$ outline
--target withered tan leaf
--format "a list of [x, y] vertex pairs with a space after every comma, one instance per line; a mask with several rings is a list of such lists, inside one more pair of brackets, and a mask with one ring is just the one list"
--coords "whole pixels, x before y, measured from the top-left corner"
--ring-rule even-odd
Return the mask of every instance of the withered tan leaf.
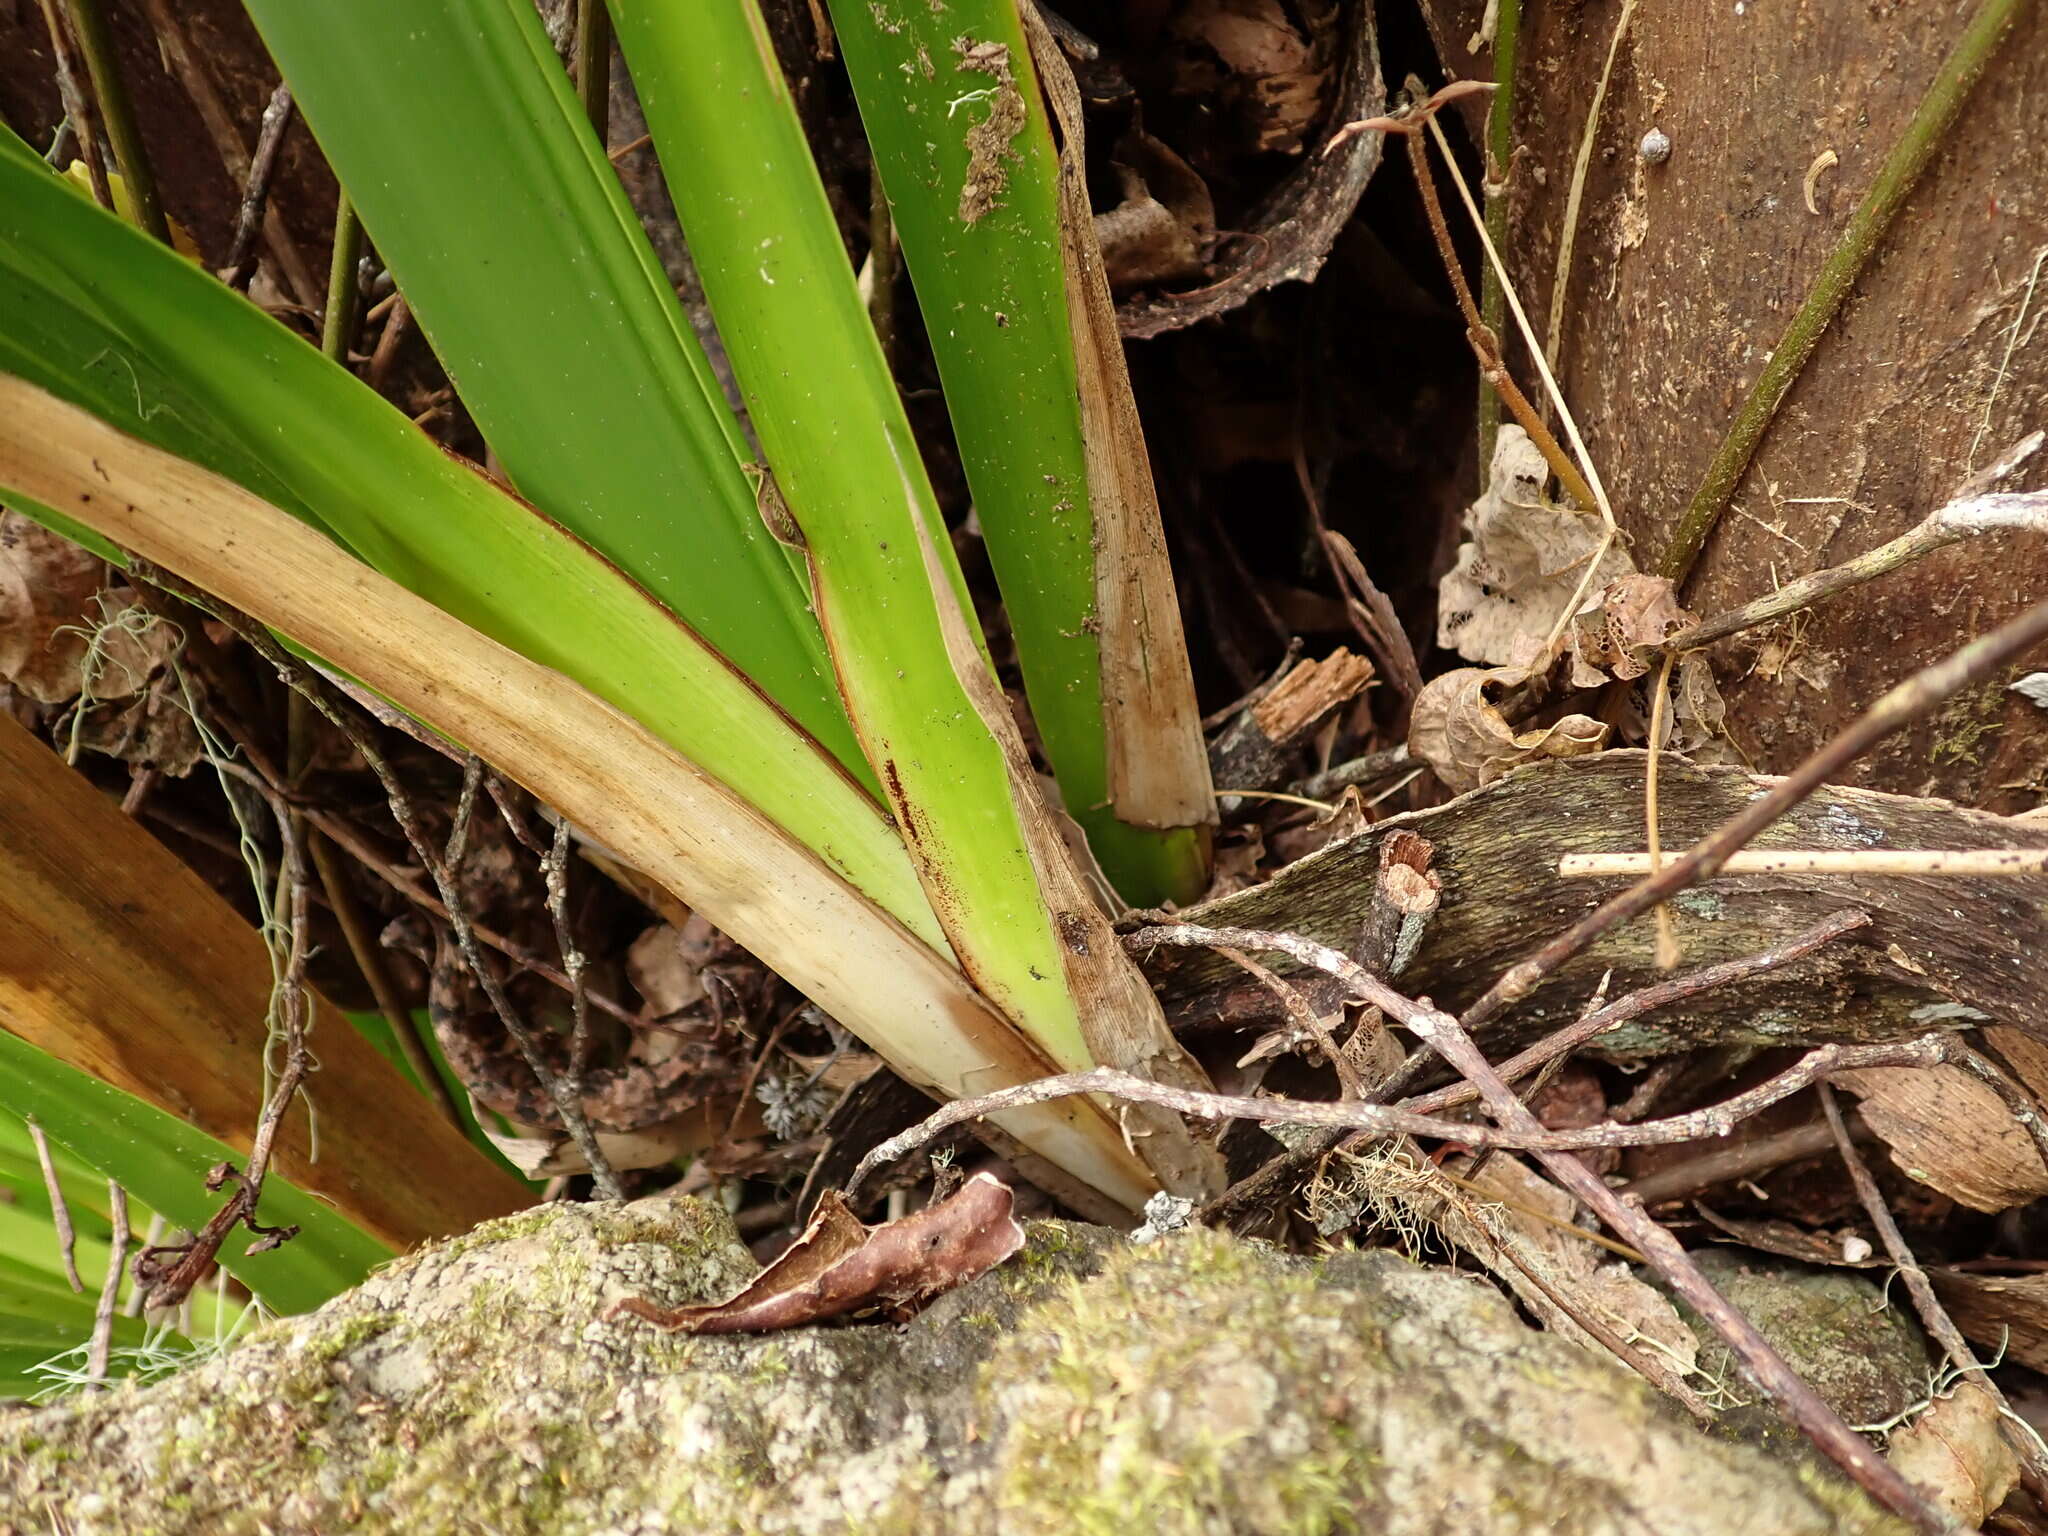
[[2007, 1498], [2019, 1481], [2019, 1462], [2002, 1429], [1999, 1405], [1989, 1392], [1972, 1382], [1961, 1383], [1947, 1397], [1937, 1397], [1930, 1410], [1890, 1437], [1886, 1457], [1896, 1469], [1924, 1491], [1964, 1528], [1974, 1530]]
[[1062, 257], [1078, 377], [1094, 535], [1096, 618], [1107, 741], [1109, 794], [1118, 818], [1133, 825], [1163, 829], [1211, 824], [1217, 816], [1188, 655], [1151, 471], [1089, 201], [1082, 106], [1070, 69], [1034, 6], [1021, 9], [1034, 63], [1058, 127]]
[[1607, 583], [1592, 605], [1573, 616], [1568, 637], [1574, 660], [1573, 684], [1594, 688], [1611, 677], [1626, 682], [1648, 672], [1653, 658], [1646, 652], [1671, 634], [1696, 622], [1679, 604], [1668, 578], [1632, 571]]
[[[106, 580], [105, 564], [78, 546], [11, 510], [0, 509], [0, 676], [25, 695], [43, 703], [56, 703], [78, 696], [87, 643], [85, 628], [98, 618], [92, 602]], [[140, 682], [120, 692], [133, 693]]]
[[[1466, 513], [1468, 537], [1439, 591], [1439, 643], [1475, 662], [1533, 667], [1549, 659], [1541, 654], [1545, 640], [1572, 601], [1606, 532], [1598, 517], [1547, 503], [1542, 494], [1549, 466], [1519, 426], [1505, 425], [1499, 431], [1487, 489]], [[1633, 564], [1619, 544], [1610, 544], [1602, 555], [1590, 591], [1633, 573]]]
[[1527, 680], [1527, 674], [1517, 667], [1457, 669], [1430, 681], [1416, 700], [1411, 717], [1408, 744], [1411, 755], [1428, 764], [1445, 786], [1459, 794], [1491, 782], [1518, 766], [1545, 758], [1578, 756], [1598, 751], [1608, 743], [1609, 727], [1584, 715], [1570, 714], [1550, 726], [1519, 732], [1510, 726], [1490, 696], [1490, 691], [1509, 689]]
[[1011, 1189], [987, 1171], [972, 1176], [947, 1200], [873, 1229], [860, 1222], [834, 1190], [826, 1192], [802, 1237], [737, 1294], [717, 1304], [668, 1309], [639, 1298], [622, 1299], [607, 1310], [606, 1317], [636, 1316], [665, 1330], [707, 1334], [766, 1332], [870, 1312], [901, 1320], [945, 1292], [994, 1268], [1024, 1245], [1024, 1232], [1013, 1216]]
[[1992, 1213], [2024, 1205], [2048, 1192], [2048, 1172], [2033, 1141], [1994, 1091], [1960, 1068], [1944, 1065], [1931, 1068], [1870, 1068], [1836, 1074], [1831, 1081], [1858, 1097], [1862, 1119], [1889, 1147], [1893, 1163], [1911, 1177], [1976, 1210]]

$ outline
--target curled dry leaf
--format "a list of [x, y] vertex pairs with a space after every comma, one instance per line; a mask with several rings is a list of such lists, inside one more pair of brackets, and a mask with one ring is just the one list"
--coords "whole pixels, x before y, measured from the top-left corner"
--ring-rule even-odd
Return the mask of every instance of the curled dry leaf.
[[1834, 1083], [1858, 1097], [1862, 1118], [1889, 1148], [1892, 1160], [1908, 1176], [1975, 1210], [1993, 1213], [2023, 1205], [2048, 1193], [2048, 1172], [2031, 1137], [2019, 1126], [1996, 1093], [1960, 1068], [1945, 1065], [1932, 1068], [1871, 1068], [1835, 1074]]
[[1529, 674], [1518, 667], [1461, 668], [1430, 681], [1417, 699], [1412, 713], [1408, 741], [1409, 752], [1432, 769], [1447, 788], [1459, 794], [1488, 784], [1515, 768], [1540, 759], [1570, 757], [1596, 752], [1607, 744], [1610, 727], [1585, 715], [1571, 714], [1548, 726], [1518, 732], [1505, 720], [1491, 695], [1526, 682]]
[[1579, 687], [1596, 687], [1610, 678], [1629, 681], [1650, 671], [1653, 659], [1648, 650], [1662, 643], [1665, 638], [1697, 621], [1678, 604], [1669, 579], [1632, 571], [1606, 584], [1593, 604], [1574, 615], [1568, 637], [1573, 660], [1572, 683]]
[[621, 1300], [607, 1310], [605, 1317], [636, 1316], [665, 1330], [704, 1334], [766, 1332], [875, 1311], [900, 1321], [943, 1293], [994, 1268], [1024, 1245], [1024, 1232], [1013, 1216], [1012, 1190], [988, 1172], [976, 1174], [948, 1199], [898, 1220], [871, 1229], [854, 1216], [837, 1193], [827, 1191], [800, 1239], [735, 1296], [716, 1304], [668, 1310], [638, 1297]]
[[1335, 48], [1337, 11], [1328, 0], [1310, 0], [1299, 8], [1304, 20], [1299, 26], [1277, 0], [1194, 0], [1180, 9], [1171, 24], [1172, 34], [1185, 50], [1177, 83], [1181, 91], [1217, 101], [1234, 121], [1247, 149], [1258, 152], [1298, 153], [1307, 134], [1323, 114]]
[[1167, 282], [1201, 276], [1217, 235], [1215, 207], [1207, 184], [1172, 148], [1135, 127], [1121, 139], [1112, 162], [1123, 198], [1118, 207], [1096, 216], [1094, 222], [1110, 289], [1120, 295], [1150, 283]]
[[679, 926], [669, 922], [655, 925], [642, 932], [629, 947], [626, 963], [628, 977], [654, 1017], [666, 1018], [705, 999], [706, 993], [702, 970], [718, 955], [719, 935], [709, 922], [693, 913]]
[[[1531, 667], [1543, 661], [1543, 643], [1574, 598], [1606, 533], [1599, 517], [1555, 506], [1541, 495], [1549, 467], [1521, 428], [1510, 425], [1500, 428], [1487, 489], [1466, 513], [1469, 541], [1460, 547], [1455, 565], [1441, 583], [1439, 597], [1439, 642], [1474, 662]], [[1617, 543], [1603, 551], [1590, 591], [1635, 574], [1629, 556]]]
[[1979, 1527], [1988, 1514], [2000, 1506], [2018, 1483], [2019, 1463], [2002, 1430], [2000, 1409], [1990, 1393], [1974, 1383], [1964, 1382], [1946, 1397], [1937, 1398], [1927, 1412], [1890, 1437], [1886, 1458], [1967, 1530]]

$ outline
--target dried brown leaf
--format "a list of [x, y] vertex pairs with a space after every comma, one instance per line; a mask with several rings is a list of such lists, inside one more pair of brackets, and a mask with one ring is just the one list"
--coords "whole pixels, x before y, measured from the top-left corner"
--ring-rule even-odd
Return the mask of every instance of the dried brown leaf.
[[1410, 754], [1429, 765], [1446, 787], [1459, 794], [1491, 782], [1518, 766], [1545, 758], [1578, 756], [1598, 751], [1608, 743], [1609, 727], [1584, 715], [1572, 714], [1549, 726], [1518, 732], [1509, 725], [1489, 695], [1491, 690], [1507, 690], [1527, 680], [1528, 674], [1517, 667], [1458, 669], [1432, 680], [1417, 698], [1411, 718], [1408, 742]]
[[1179, 11], [1171, 26], [1177, 39], [1213, 56], [1221, 68], [1221, 76], [1197, 63], [1184, 70], [1181, 83], [1206, 95], [1213, 89], [1237, 119], [1253, 151], [1295, 152], [1322, 113], [1329, 79], [1331, 18], [1326, 8], [1312, 5], [1309, 27], [1298, 27], [1277, 0], [1194, 0]]
[[1972, 1382], [1964, 1382], [1912, 1423], [1890, 1436], [1886, 1459], [1967, 1529], [1977, 1529], [1989, 1513], [1999, 1507], [2018, 1483], [2020, 1463], [2002, 1431], [1999, 1405], [1989, 1392]]
[[693, 913], [680, 927], [670, 923], [655, 924], [641, 933], [629, 948], [626, 960], [627, 975], [654, 1017], [665, 1018], [704, 1000], [706, 993], [702, 972], [719, 950], [719, 935], [708, 921]]
[[1939, 1300], [1960, 1330], [1990, 1358], [1999, 1355], [2039, 1371], [2048, 1371], [2048, 1274], [1998, 1275], [1942, 1268], [1928, 1270]]
[[[20, 692], [42, 703], [58, 703], [78, 696], [87, 647], [87, 632], [100, 618], [94, 600], [106, 580], [106, 565], [88, 552], [13, 511], [0, 508], [0, 675]], [[108, 683], [123, 697], [138, 691], [147, 674], [121, 688], [119, 672]]]
[[[1607, 533], [1599, 517], [1555, 506], [1541, 496], [1549, 471], [1545, 460], [1520, 427], [1507, 425], [1499, 431], [1487, 490], [1466, 513], [1469, 542], [1461, 545], [1454, 568], [1444, 577], [1439, 594], [1439, 643], [1476, 662], [1533, 667], [1548, 660], [1543, 643], [1571, 603]], [[1592, 590], [1633, 574], [1633, 564], [1619, 544], [1610, 544], [1602, 555]]]
[[873, 1229], [860, 1222], [836, 1192], [827, 1191], [800, 1239], [736, 1295], [720, 1303], [667, 1310], [640, 1298], [626, 1298], [608, 1309], [605, 1317], [636, 1316], [665, 1330], [707, 1334], [768, 1332], [873, 1311], [901, 1320], [945, 1292], [994, 1268], [1024, 1245], [1024, 1233], [1012, 1214], [1012, 1190], [988, 1172], [977, 1173], [947, 1200]]
[[1627, 681], [1646, 674], [1654, 658], [1646, 652], [1661, 643], [1669, 635], [1697, 621], [1679, 605], [1669, 579], [1634, 571], [1607, 583], [1593, 604], [1574, 616], [1567, 637], [1574, 659], [1573, 684], [1583, 687], [1596, 687], [1610, 678]]
[[1992, 1213], [2026, 1204], [2048, 1192], [2048, 1172], [2031, 1137], [2014, 1119], [1996, 1093], [1960, 1068], [1945, 1065], [1932, 1068], [1871, 1068], [1835, 1074], [1834, 1083], [1859, 1097], [1862, 1119], [1889, 1146], [1892, 1160], [1907, 1175], [1974, 1209]]

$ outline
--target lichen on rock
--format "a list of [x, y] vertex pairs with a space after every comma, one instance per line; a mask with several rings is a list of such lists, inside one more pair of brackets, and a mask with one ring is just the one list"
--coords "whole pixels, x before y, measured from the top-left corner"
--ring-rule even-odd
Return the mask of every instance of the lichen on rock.
[[1646, 1387], [1588, 1350], [1530, 1329], [1486, 1284], [1373, 1251], [1308, 1261], [1203, 1230], [1138, 1247], [1099, 1229], [1039, 1222], [1022, 1254], [899, 1327], [878, 1324], [696, 1339], [598, 1315], [625, 1293], [680, 1306], [729, 1294], [755, 1269], [721, 1210], [686, 1198], [624, 1206], [548, 1205], [402, 1259], [313, 1315], [272, 1323], [229, 1354], [149, 1387], [126, 1386], [0, 1414], [0, 1530], [106, 1536], [164, 1532], [562, 1533], [566, 1536], [744, 1533], [1297, 1533], [1742, 1532], [1826, 1536], [1897, 1529], [1850, 1488], [1757, 1448], [1704, 1436]]

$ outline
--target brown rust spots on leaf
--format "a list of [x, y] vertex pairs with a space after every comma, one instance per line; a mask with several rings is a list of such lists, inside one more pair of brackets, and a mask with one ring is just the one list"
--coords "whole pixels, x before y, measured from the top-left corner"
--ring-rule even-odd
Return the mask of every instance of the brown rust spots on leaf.
[[986, 106], [986, 114], [967, 130], [965, 142], [970, 158], [959, 196], [958, 218], [969, 227], [1000, 205], [1008, 184], [1008, 162], [1016, 156], [1011, 144], [1027, 123], [1025, 105], [1014, 79], [1008, 46], [993, 42], [977, 43], [964, 35], [954, 41], [958, 70], [989, 76], [993, 84], [961, 95], [950, 105], [949, 112]]

